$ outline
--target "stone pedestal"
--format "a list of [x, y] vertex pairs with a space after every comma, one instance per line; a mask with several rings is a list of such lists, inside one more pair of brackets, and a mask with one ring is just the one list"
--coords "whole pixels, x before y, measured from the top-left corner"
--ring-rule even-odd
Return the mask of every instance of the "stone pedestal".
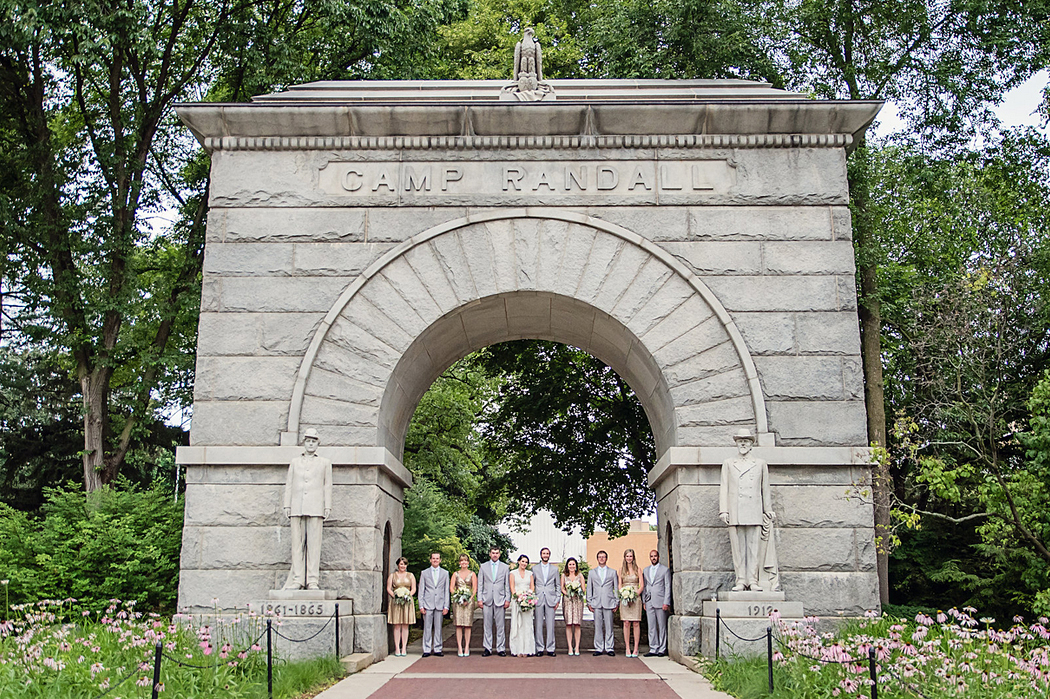
[[274, 651], [279, 657], [288, 659], [309, 658], [335, 654], [335, 630], [337, 621], [334, 617], [338, 604], [339, 644], [339, 657], [350, 654], [355, 648], [355, 621], [353, 600], [336, 598], [335, 590], [270, 590], [267, 601], [252, 605], [268, 616], [273, 614], [273, 637]]
[[[765, 654], [767, 650], [766, 632], [771, 625], [769, 615], [776, 611], [785, 620], [801, 620], [804, 615], [803, 604], [797, 601], [787, 601], [785, 592], [729, 591], [719, 591], [716, 599], [703, 601], [703, 615], [701, 619], [701, 637], [700, 652], [705, 656], [714, 657], [716, 650], [716, 635], [720, 635], [719, 643], [721, 655], [752, 655]], [[719, 617], [723, 625], [719, 631]]]

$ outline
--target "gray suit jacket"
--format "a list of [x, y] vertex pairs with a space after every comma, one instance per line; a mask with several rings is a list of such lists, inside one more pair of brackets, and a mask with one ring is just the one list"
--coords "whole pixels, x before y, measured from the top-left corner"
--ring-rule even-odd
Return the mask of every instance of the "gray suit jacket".
[[560, 572], [557, 566], [553, 564], [547, 564], [548, 573], [545, 579], [543, 575], [543, 563], [537, 563], [532, 568], [535, 584], [535, 590], [537, 597], [537, 606], [553, 607], [561, 602], [560, 581]]
[[599, 574], [600, 568], [596, 568], [590, 570], [588, 574], [587, 595], [587, 605], [595, 609], [616, 609], [619, 605], [619, 600], [617, 596], [617, 591], [619, 587], [619, 580], [617, 571], [609, 567], [606, 567], [605, 579], [603, 583]]
[[503, 605], [510, 599], [509, 576], [509, 566], [498, 561], [495, 579], [492, 578], [491, 561], [484, 561], [480, 566], [478, 573], [478, 599], [485, 605]]
[[762, 526], [764, 518], [764, 512], [772, 512], [772, 506], [767, 462], [749, 455], [745, 457], [734, 457], [727, 460], [722, 464], [719, 497], [719, 512], [729, 513], [729, 526]]
[[428, 567], [418, 575], [418, 593], [419, 605], [421, 609], [440, 610], [450, 608], [450, 585], [448, 572], [442, 568], [437, 568], [437, 583], [433, 579], [432, 568]]
[[657, 608], [671, 604], [671, 573], [668, 567], [659, 563], [648, 567], [642, 572], [645, 585], [643, 595], [646, 607]]

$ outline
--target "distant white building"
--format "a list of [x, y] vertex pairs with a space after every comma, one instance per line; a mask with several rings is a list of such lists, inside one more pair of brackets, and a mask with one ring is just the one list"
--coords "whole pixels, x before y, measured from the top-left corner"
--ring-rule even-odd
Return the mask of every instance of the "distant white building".
[[514, 543], [513, 549], [510, 553], [510, 560], [514, 561], [522, 554], [527, 555], [531, 562], [539, 562], [539, 551], [545, 547], [551, 550], [551, 562], [560, 563], [569, 557], [574, 557], [578, 560], [586, 560], [587, 542], [575, 528], [572, 533], [567, 533], [556, 526], [553, 516], [548, 511], [539, 511], [532, 517], [525, 531], [518, 531], [501, 524], [499, 528], [501, 532], [510, 536]]

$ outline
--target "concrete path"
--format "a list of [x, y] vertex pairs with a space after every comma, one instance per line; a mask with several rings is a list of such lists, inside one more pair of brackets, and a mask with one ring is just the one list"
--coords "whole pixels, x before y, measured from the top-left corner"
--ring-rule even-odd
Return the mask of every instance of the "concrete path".
[[517, 695], [526, 680], [530, 694], [544, 696], [566, 695], [566, 685], [573, 688], [567, 695], [579, 699], [615, 696], [620, 699], [731, 699], [729, 695], [713, 690], [704, 677], [667, 658], [626, 658], [619, 642], [617, 657], [595, 656], [582, 650], [579, 657], [566, 655], [561, 643], [556, 657], [519, 658], [491, 656], [483, 657], [473, 641], [470, 658], [457, 657], [455, 635], [445, 641], [445, 656], [422, 658], [419, 643], [410, 645], [408, 657], [391, 657], [347, 678], [318, 695], [317, 699], [459, 699], [469, 696]]

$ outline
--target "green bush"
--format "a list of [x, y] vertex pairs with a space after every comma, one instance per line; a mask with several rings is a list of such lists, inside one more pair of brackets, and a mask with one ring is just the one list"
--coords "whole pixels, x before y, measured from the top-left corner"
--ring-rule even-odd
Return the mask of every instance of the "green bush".
[[87, 496], [76, 485], [70, 484], [64, 487], [47, 489], [45, 504], [37, 514], [29, 515], [0, 503], [0, 579], [5, 580], [5, 604], [20, 604], [45, 599], [76, 599], [80, 608], [99, 609], [108, 605], [110, 599], [135, 600], [143, 611], [173, 612], [176, 604], [182, 525], [182, 502], [174, 503], [171, 494], [152, 490], [141, 491], [129, 488], [107, 488]]

